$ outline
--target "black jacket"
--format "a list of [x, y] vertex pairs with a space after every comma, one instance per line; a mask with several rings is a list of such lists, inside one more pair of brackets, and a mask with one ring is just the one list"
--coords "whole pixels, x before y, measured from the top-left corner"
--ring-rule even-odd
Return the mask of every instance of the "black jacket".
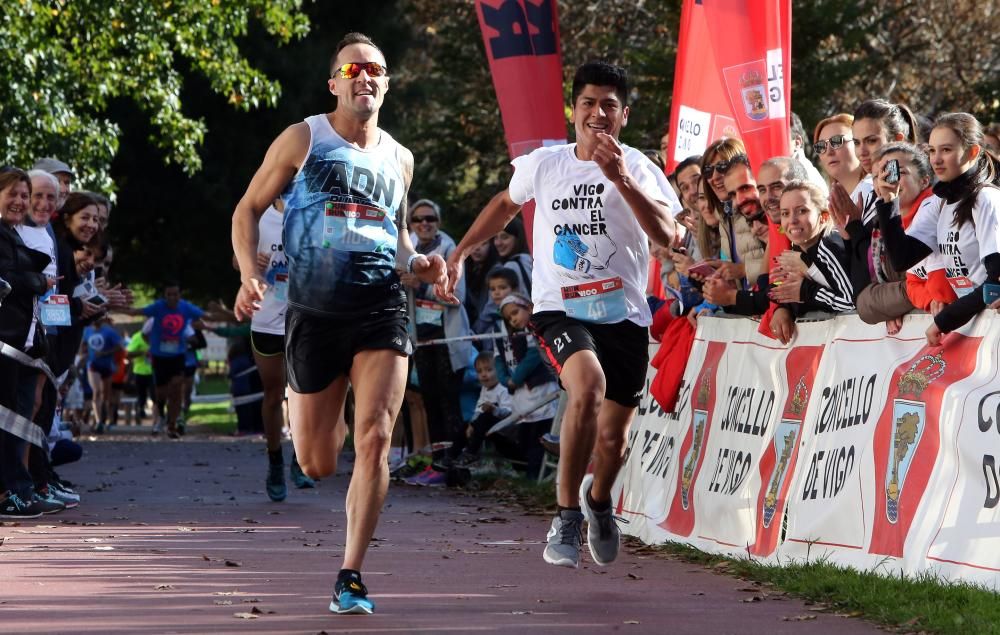
[[49, 257], [45, 254], [31, 249], [25, 245], [13, 227], [0, 221], [0, 276], [11, 285], [11, 291], [0, 306], [0, 340], [23, 351], [32, 321], [35, 297], [44, 294], [48, 287], [47, 280], [42, 272], [49, 262]]

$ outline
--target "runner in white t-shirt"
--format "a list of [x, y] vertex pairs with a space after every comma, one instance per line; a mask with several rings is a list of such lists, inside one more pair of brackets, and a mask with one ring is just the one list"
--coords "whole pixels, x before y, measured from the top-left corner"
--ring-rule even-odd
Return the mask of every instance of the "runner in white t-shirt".
[[[616, 559], [620, 536], [611, 511], [611, 487], [622, 462], [627, 432], [643, 389], [648, 357], [648, 329], [652, 317], [645, 299], [649, 258], [647, 240], [669, 246], [676, 232], [672, 214], [682, 208], [662, 171], [640, 152], [618, 142], [618, 135], [628, 119], [626, 70], [603, 62], [591, 62], [578, 68], [573, 85], [573, 119], [578, 143], [541, 148], [513, 160], [515, 172], [508, 189], [492, 198], [449, 259], [449, 287], [438, 294], [451, 299], [465, 259], [474, 247], [503, 228], [530, 199], [536, 202], [533, 231], [535, 259], [532, 275], [533, 329], [568, 394], [568, 406], [562, 422], [558, 488], [559, 515], [552, 522], [543, 559], [552, 564], [578, 567], [583, 519], [587, 518], [589, 550], [596, 563], [604, 565]], [[585, 476], [592, 450], [594, 454], [594, 474]]]
[[[284, 204], [277, 198], [259, 219], [258, 265], [268, 286], [259, 307], [251, 318], [251, 344], [256, 365], [263, 387], [262, 412], [269, 466], [265, 486], [268, 497], [275, 502], [283, 501], [287, 495], [281, 439], [284, 422], [283, 406], [286, 385], [285, 356], [285, 316], [287, 307], [288, 263], [284, 251], [282, 237]], [[315, 487], [315, 482], [303, 472], [298, 463], [293, 449], [290, 471], [294, 485], [299, 489]]]

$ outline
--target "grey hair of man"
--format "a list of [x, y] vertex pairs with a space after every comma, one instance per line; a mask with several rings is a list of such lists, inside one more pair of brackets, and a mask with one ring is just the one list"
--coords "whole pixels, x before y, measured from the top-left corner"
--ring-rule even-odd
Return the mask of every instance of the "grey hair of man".
[[781, 174], [782, 180], [789, 182], [793, 180], [808, 180], [808, 175], [803, 166], [797, 161], [790, 157], [782, 156], [778, 156], [763, 162], [761, 167], [767, 166], [776, 168]]
[[37, 179], [41, 180], [45, 180], [49, 182], [49, 184], [53, 186], [58, 195], [59, 189], [59, 182], [57, 177], [53, 174], [47, 171], [39, 169], [32, 169], [27, 172], [29, 178], [33, 181]]

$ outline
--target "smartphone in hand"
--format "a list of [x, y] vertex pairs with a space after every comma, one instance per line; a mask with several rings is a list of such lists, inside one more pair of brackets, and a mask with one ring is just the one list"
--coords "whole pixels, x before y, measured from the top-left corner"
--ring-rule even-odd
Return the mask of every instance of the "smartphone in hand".
[[987, 306], [1000, 299], [1000, 284], [990, 283], [985, 283], [983, 286], [983, 300]]
[[713, 276], [716, 272], [716, 268], [710, 264], [704, 261], [701, 261], [691, 266], [688, 271], [688, 275], [694, 274], [706, 278]]
[[898, 160], [894, 159], [887, 162], [885, 166], [885, 174], [884, 179], [887, 184], [895, 184], [899, 182], [900, 175], [899, 170], [899, 164]]

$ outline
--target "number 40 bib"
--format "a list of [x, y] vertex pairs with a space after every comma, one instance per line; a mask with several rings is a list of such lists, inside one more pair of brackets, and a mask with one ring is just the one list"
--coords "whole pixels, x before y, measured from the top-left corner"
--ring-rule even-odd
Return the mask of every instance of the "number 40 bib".
[[570, 286], [562, 287], [562, 297], [567, 316], [583, 321], [598, 323], [614, 323], [626, 320], [628, 313], [625, 298], [623, 283], [620, 277]]

